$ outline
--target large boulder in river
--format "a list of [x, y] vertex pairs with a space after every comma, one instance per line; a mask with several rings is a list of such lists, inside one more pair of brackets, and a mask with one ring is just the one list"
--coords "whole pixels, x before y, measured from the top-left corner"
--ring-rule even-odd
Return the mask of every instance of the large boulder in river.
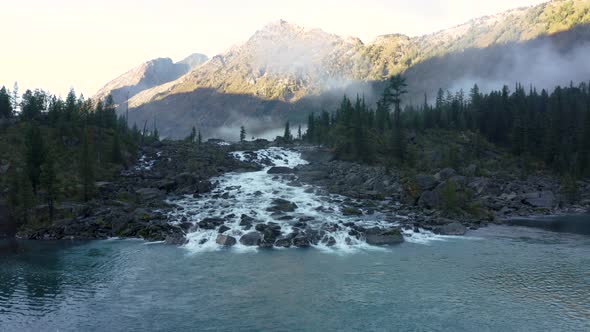
[[219, 226], [223, 224], [224, 224], [225, 220], [220, 218], [206, 218], [200, 221], [199, 221], [197, 225], [202, 229], [214, 229]]
[[278, 198], [272, 201], [272, 206], [267, 209], [267, 211], [274, 212], [292, 212], [299, 207], [294, 203], [283, 199]]
[[271, 168], [267, 171], [267, 174], [291, 174], [295, 171], [293, 169], [289, 167], [280, 166], [276, 166]]
[[458, 222], [453, 222], [448, 224], [441, 226], [435, 228], [434, 231], [436, 234], [445, 235], [463, 236], [466, 232], [466, 227], [460, 223]]
[[529, 193], [522, 195], [522, 202], [528, 205], [539, 208], [546, 208], [548, 209], [553, 207], [555, 203], [555, 197], [552, 191], [542, 191], [540, 192], [535, 192]]
[[257, 246], [261, 243], [262, 239], [262, 236], [257, 232], [251, 232], [242, 236], [239, 241], [242, 245], [249, 246]]
[[222, 245], [228, 247], [235, 245], [237, 242], [235, 238], [231, 236], [220, 234], [219, 234], [216, 239], [216, 243], [220, 245]]
[[366, 230], [365, 237], [366, 242], [371, 245], [393, 245], [401, 243], [404, 241], [403, 237], [399, 228], [381, 229], [376, 227]]

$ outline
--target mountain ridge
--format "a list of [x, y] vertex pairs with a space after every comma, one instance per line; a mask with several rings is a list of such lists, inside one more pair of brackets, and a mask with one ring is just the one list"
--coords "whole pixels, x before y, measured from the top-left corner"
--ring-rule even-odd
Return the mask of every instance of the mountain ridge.
[[[160, 101], [167, 100], [165, 108], [176, 108], [175, 113], [181, 112], [193, 114], [194, 121], [205, 127], [212, 124], [199, 121], [199, 112], [216, 112], [223, 102], [198, 99], [208, 94], [198, 93], [199, 88], [217, 92], [216, 98], [222, 98], [224, 94], [233, 95], [250, 95], [262, 101], [279, 101], [292, 104], [309, 97], [318, 96], [330, 91], [340, 91], [357, 82], [361, 84], [384, 80], [393, 75], [407, 72], [418, 65], [448, 54], [460, 54], [472, 49], [485, 49], [495, 45], [524, 42], [570, 29], [576, 26], [590, 23], [590, 0], [556, 0], [539, 5], [514, 9], [502, 13], [476, 18], [448, 29], [421, 36], [411, 37], [401, 34], [380, 35], [367, 44], [355, 37], [343, 37], [316, 29], [302, 27], [282, 20], [271, 22], [257, 31], [244, 43], [215, 56], [205, 63], [190, 70], [176, 79], [143, 90], [131, 97], [128, 103], [139, 117], [143, 109], [167, 117], [164, 109], [155, 109], [153, 105], [161, 105]], [[417, 73], [417, 69], [411, 71], [410, 81], [418, 81], [420, 77], [428, 78], [430, 73]], [[238, 105], [230, 105], [246, 116], [253, 112]], [[451, 88], [441, 83], [441, 88]], [[481, 72], [490, 72], [485, 67]], [[207, 110], [202, 105], [209, 105]]]

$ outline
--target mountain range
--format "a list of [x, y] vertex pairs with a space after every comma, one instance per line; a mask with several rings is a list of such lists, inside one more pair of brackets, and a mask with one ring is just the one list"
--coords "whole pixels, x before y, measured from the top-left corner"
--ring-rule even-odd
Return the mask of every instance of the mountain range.
[[178, 63], [168, 59], [152, 60], [124, 74], [101, 89], [95, 98], [103, 98], [110, 93], [121, 111], [129, 106], [129, 122], [139, 126], [154, 122], [163, 136], [179, 138], [188, 135], [192, 126], [196, 126], [208, 136], [224, 134], [223, 127], [233, 133], [233, 128], [245, 124], [253, 134], [277, 126], [277, 121], [286, 119], [301, 120], [309, 112], [332, 108], [343, 94], [362, 94], [371, 102], [375, 100], [382, 82], [393, 75], [403, 73], [409, 84], [408, 102], [421, 103], [425, 93], [431, 100], [439, 88], [456, 90], [467, 89], [477, 82], [484, 90], [518, 82], [549, 88], [554, 85], [590, 79], [590, 66], [587, 60], [590, 42], [590, 0], [555, 0], [536, 6], [516, 9], [490, 16], [478, 18], [452, 28], [423, 36], [411, 37], [399, 34], [384, 35], [367, 44], [355, 37], [343, 37], [316, 29], [310, 29], [283, 21], [274, 22], [257, 31], [248, 41], [210, 59], [202, 55], [194, 55]]

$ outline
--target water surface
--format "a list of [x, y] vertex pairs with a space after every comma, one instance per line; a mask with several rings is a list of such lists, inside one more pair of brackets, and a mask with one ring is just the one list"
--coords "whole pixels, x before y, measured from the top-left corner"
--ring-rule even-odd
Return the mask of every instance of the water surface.
[[382, 250], [360, 250], [350, 253], [309, 249], [258, 250], [249, 252], [230, 250], [195, 252], [188, 249], [134, 240], [114, 240], [79, 243], [59, 242], [0, 242], [0, 325], [2, 331], [58, 331], [216, 330], [282, 331], [355, 330], [385, 331], [398, 330], [431, 331], [449, 330], [456, 331], [590, 331], [590, 237], [580, 235], [548, 232], [543, 230], [519, 227], [494, 226], [470, 233], [464, 238], [439, 238], [421, 243], [409, 242]]

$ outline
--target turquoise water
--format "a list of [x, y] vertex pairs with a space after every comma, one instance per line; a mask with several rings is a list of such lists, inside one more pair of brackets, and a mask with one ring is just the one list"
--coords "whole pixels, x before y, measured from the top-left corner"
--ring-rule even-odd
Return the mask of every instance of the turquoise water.
[[326, 252], [316, 249], [261, 250], [254, 252], [220, 251], [193, 253], [186, 249], [134, 240], [114, 240], [79, 243], [21, 242], [0, 242], [0, 331], [124, 331], [147, 330], [178, 331], [188, 330], [305, 331], [337, 330], [392, 331], [402, 330], [421, 331], [590, 331], [590, 237], [519, 227], [494, 226], [468, 233], [467, 238], [442, 238], [422, 244], [409, 242], [383, 250], [363, 250], [353, 253]]

